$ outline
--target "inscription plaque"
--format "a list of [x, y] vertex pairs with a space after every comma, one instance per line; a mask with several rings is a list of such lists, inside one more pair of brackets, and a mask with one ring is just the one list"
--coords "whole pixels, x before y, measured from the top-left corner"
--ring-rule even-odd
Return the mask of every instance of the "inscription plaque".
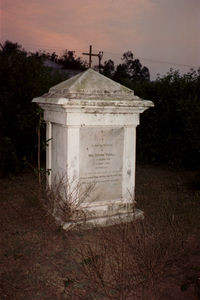
[[94, 189], [91, 194], [87, 199], [87, 201], [102, 201], [120, 199], [122, 196], [122, 177], [123, 159], [124, 137], [124, 130], [122, 127], [118, 128], [113, 128], [95, 127], [91, 128], [80, 128], [80, 181], [83, 187], [87, 184], [95, 184]]

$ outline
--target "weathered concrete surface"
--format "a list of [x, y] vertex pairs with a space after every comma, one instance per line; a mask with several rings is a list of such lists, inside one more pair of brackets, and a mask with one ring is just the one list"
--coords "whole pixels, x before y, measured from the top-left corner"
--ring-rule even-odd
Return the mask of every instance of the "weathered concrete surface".
[[87, 195], [80, 205], [81, 209], [88, 213], [88, 222], [100, 220], [105, 220], [112, 217], [116, 220], [118, 214], [126, 216], [132, 214], [133, 210], [135, 182], [135, 157], [136, 135], [136, 127], [139, 123], [139, 114], [148, 108], [153, 106], [153, 102], [136, 97], [133, 91], [125, 87], [90, 69], [51, 88], [47, 94], [33, 100], [41, 106], [44, 110], [44, 118], [47, 124], [47, 140], [49, 140], [49, 144], [47, 148], [47, 169], [49, 169], [48, 181], [49, 185], [64, 176], [72, 182], [68, 188], [67, 192], [70, 193], [78, 188], [80, 194], [84, 194], [84, 190], [89, 184], [94, 185], [94, 188], [90, 195]]

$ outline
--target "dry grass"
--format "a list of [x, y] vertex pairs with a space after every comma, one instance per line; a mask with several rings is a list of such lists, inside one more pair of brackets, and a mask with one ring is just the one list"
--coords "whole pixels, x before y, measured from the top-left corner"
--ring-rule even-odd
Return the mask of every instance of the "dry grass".
[[137, 170], [137, 207], [143, 209], [145, 213], [145, 221], [135, 222], [124, 225], [111, 226], [107, 228], [95, 228], [91, 230], [80, 232], [62, 231], [47, 214], [37, 197], [37, 186], [36, 181], [29, 173], [19, 177], [1, 181], [0, 193], [1, 197], [1, 262], [0, 271], [1, 275], [0, 294], [0, 299], [115, 299], [180, 299], [198, 299], [200, 268], [200, 247], [199, 243], [200, 221], [200, 196], [198, 191], [191, 188], [195, 173], [191, 172], [171, 171], [157, 167], [140, 166]]
[[84, 201], [91, 193], [94, 190], [95, 186], [94, 184], [83, 185], [75, 179], [70, 181], [64, 177], [63, 177], [53, 183], [50, 188], [47, 188], [45, 181], [42, 187], [40, 194], [39, 199], [42, 205], [49, 216], [54, 216], [56, 223], [61, 226], [67, 222], [71, 222], [72, 223], [71, 227], [73, 227], [73, 221], [79, 219], [86, 220], [86, 215], [83, 209], [81, 209], [81, 205]]
[[93, 234], [85, 235], [80, 247], [75, 250], [75, 256], [78, 260], [77, 263], [79, 266], [78, 271], [72, 272], [69, 278], [72, 285], [69, 296], [76, 295], [76, 299], [110, 299], [150, 299], [164, 299], [166, 291], [166, 283], [171, 281], [179, 285], [179, 293], [181, 293], [180, 288], [187, 285], [188, 279], [194, 278], [190, 282], [192, 288], [196, 289], [196, 294], [193, 299], [197, 299], [198, 285], [198, 279], [200, 275], [199, 256], [194, 265], [190, 260], [198, 256], [199, 246], [197, 238], [199, 231], [195, 230], [190, 222], [188, 224], [188, 216], [185, 211], [183, 215], [179, 216], [175, 215], [172, 208], [166, 207], [166, 202], [159, 212], [159, 219], [146, 217], [144, 221], [133, 222], [128, 224], [115, 226], [107, 228], [95, 228], [95, 240]]

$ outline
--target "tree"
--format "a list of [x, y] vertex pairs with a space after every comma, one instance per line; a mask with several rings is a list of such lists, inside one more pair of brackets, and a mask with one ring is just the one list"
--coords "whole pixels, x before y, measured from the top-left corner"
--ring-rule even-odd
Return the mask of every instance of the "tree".
[[45, 67], [43, 63], [43, 57], [31, 53], [27, 53], [19, 44], [6, 41], [2, 46], [0, 52], [0, 79], [1, 83], [0, 98], [0, 174], [4, 174], [18, 170], [22, 167], [24, 158], [32, 163], [37, 156], [36, 151], [37, 139], [36, 130], [39, 120], [39, 107], [32, 103], [31, 102], [33, 98], [41, 95], [48, 91], [50, 87], [67, 78], [66, 74], [56, 73], [52, 73], [49, 68]]
[[114, 75], [114, 79], [119, 82], [123, 83], [127, 81], [133, 82], [140, 81], [149, 81], [150, 79], [150, 74], [148, 68], [144, 66], [143, 67], [139, 60], [140, 59], [134, 59], [134, 56], [132, 52], [130, 51], [128, 51], [124, 53], [122, 57], [122, 61], [123, 63], [118, 65], [116, 71]]
[[166, 75], [161, 78], [157, 78], [154, 82], [142, 82], [132, 85], [136, 94], [143, 98], [150, 99], [154, 102], [155, 107], [145, 112], [141, 116], [141, 123], [137, 131], [137, 155], [138, 159], [148, 162], [165, 163], [173, 165], [177, 165], [187, 167], [196, 167], [200, 165], [200, 141], [199, 137], [200, 129], [200, 69], [197, 71], [192, 70], [186, 74], [182, 75], [177, 71], [171, 70]]
[[85, 70], [87, 67], [87, 63], [80, 58], [81, 57], [76, 58], [75, 55], [75, 51], [73, 51], [65, 50], [64, 54], [58, 59], [58, 63], [62, 64], [65, 69], [72, 69]]
[[114, 62], [110, 59], [109, 60], [104, 62], [103, 71], [102, 73], [106, 76], [110, 78], [112, 78], [113, 75], [115, 70]]

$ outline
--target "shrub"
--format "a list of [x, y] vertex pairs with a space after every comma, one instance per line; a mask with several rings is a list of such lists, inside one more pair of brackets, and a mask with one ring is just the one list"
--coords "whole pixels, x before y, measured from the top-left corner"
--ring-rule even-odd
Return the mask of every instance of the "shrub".
[[[0, 114], [0, 126], [1, 130], [0, 141], [1, 148], [0, 149], [1, 164], [0, 173], [6, 174], [7, 173], [17, 171], [24, 166], [24, 161], [34, 164], [37, 156], [37, 138], [36, 129], [39, 123], [40, 111], [39, 107], [31, 102], [33, 98], [41, 95], [48, 91], [50, 87], [67, 78], [66, 75], [59, 73], [52, 72], [51, 70], [43, 65], [43, 58], [35, 54], [25, 52], [19, 44], [6, 41], [0, 52], [0, 78], [2, 86], [0, 93], [0, 105], [1, 109]], [[45, 136], [43, 133], [42, 138], [45, 143]]]

